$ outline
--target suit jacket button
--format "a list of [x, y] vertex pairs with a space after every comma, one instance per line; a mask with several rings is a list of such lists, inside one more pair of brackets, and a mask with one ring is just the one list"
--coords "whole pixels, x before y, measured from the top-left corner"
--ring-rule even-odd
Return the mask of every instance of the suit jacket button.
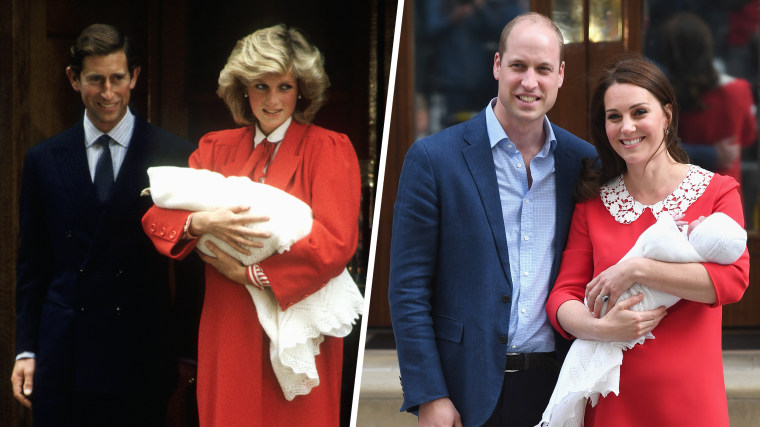
[[166, 230], [165, 226], [162, 226], [160, 231], [159, 234], [160, 236], [164, 236], [166, 234]]
[[156, 228], [156, 224], [154, 223], [153, 222], [150, 226], [150, 230], [151, 232], [155, 232]]
[[511, 299], [509, 295], [503, 295], [502, 297], [502, 301], [505, 303], [507, 303], [511, 301]]
[[72, 232], [71, 230], [67, 230], [65, 234], [65, 238], [68, 239], [70, 239], [72, 236]]
[[122, 269], [119, 269], [116, 274], [116, 277], [120, 277], [123, 276], [124, 272]]
[[169, 235], [169, 237], [170, 239], [174, 239], [177, 234], [176, 230], [172, 230]]
[[115, 309], [116, 316], [117, 315], [121, 315], [121, 311], [120, 307], [117, 306]]
[[502, 345], [503, 344], [507, 343], [507, 338], [503, 335], [499, 337], [499, 341]]

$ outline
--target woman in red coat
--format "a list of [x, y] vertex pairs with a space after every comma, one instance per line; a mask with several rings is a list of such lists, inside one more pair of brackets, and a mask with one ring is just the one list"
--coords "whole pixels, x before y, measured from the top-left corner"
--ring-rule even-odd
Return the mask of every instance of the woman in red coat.
[[[663, 73], [652, 63], [641, 58], [621, 60], [605, 71], [592, 99], [590, 112], [592, 139], [602, 163], [601, 169], [587, 169], [577, 190], [581, 200], [576, 206], [558, 277], [547, 303], [547, 312], [552, 323], [563, 335], [599, 341], [630, 341], [653, 331], [656, 338], [626, 351], [620, 371], [619, 395], [609, 394], [594, 406], [588, 405], [585, 412], [585, 426], [668, 426], [681, 425], [728, 426], [728, 413], [723, 374], [721, 343], [721, 305], [739, 301], [748, 285], [749, 259], [747, 251], [731, 266], [708, 263], [669, 263], [638, 257], [617, 262], [627, 253], [641, 233], [655, 223], [659, 215], [670, 215], [687, 223], [720, 211], [744, 225], [738, 185], [734, 178], [718, 175], [687, 163], [677, 138], [678, 120], [674, 92]], [[666, 311], [664, 307], [649, 311], [635, 311], [630, 308], [642, 300], [641, 294], [617, 302], [618, 297], [635, 282], [683, 298]], [[600, 318], [601, 306], [608, 300], [612, 308]]]
[[741, 184], [741, 150], [750, 146], [756, 141], [756, 120], [754, 100], [751, 86], [748, 81], [721, 73], [714, 67], [713, 42], [710, 27], [698, 15], [688, 12], [681, 12], [672, 17], [665, 26], [663, 32], [662, 57], [674, 87], [681, 115], [678, 132], [681, 139], [688, 143], [698, 145], [711, 145], [715, 147], [716, 163], [715, 172], [733, 177]]
[[[360, 176], [357, 158], [348, 137], [308, 123], [325, 101], [328, 82], [320, 52], [298, 31], [278, 25], [257, 31], [238, 41], [219, 77], [218, 95], [223, 98], [241, 128], [212, 132], [204, 136], [189, 161], [190, 167], [215, 171], [227, 176], [246, 176], [281, 189], [303, 201], [311, 207], [314, 219], [310, 234], [297, 242], [287, 252], [273, 255], [253, 266], [245, 266], [209, 242], [209, 247], [218, 257], [201, 256], [206, 263], [206, 289], [199, 334], [198, 369], [198, 403], [201, 426], [339, 425], [342, 354], [341, 338], [326, 337], [315, 360], [321, 383], [308, 393], [288, 401], [283, 395], [270, 362], [269, 341], [259, 322], [254, 304], [244, 284], [271, 288], [282, 311], [321, 289], [328, 280], [340, 274], [354, 253], [358, 239], [358, 220], [360, 200]], [[259, 239], [269, 237], [245, 227], [248, 223], [268, 220], [248, 214], [246, 206], [195, 212], [163, 209], [153, 206], [143, 218], [144, 229], [161, 253], [179, 259], [194, 250], [199, 235], [211, 233], [245, 254], [245, 246], [260, 247]]]

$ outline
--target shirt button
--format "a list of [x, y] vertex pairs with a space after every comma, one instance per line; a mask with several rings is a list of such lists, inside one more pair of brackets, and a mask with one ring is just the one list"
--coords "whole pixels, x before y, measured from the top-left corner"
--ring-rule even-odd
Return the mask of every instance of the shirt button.
[[529, 272], [525, 271], [527, 272], [525, 272], [522, 274], [526, 277], [529, 276]]
[[506, 147], [509, 148], [511, 149], [513, 146], [510, 144]]
[[516, 166], [517, 168], [521, 168], [522, 166], [522, 164], [521, 163], [517, 163]]
[[526, 313], [526, 309], [522, 308], [524, 309], [521, 309], [521, 313], [524, 313], [522, 314]]
[[516, 345], [512, 345], [511, 348], [515, 349], [516, 347]]
[[529, 241], [529, 237], [527, 236], [525, 236], [524, 239], [525, 241]]

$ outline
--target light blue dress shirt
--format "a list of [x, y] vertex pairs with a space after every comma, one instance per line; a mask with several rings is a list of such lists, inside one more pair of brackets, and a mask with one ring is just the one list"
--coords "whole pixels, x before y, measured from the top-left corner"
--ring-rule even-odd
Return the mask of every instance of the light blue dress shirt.
[[506, 234], [513, 290], [512, 295], [512, 307], [509, 322], [508, 353], [550, 352], [555, 350], [554, 333], [545, 311], [545, 306], [550, 288], [550, 271], [555, 255], [554, 244], [556, 229], [556, 193], [554, 153], [557, 142], [548, 118], [544, 117], [545, 142], [541, 150], [530, 162], [532, 185], [528, 186], [528, 176], [522, 155], [511, 141], [496, 117], [493, 108], [497, 99], [493, 99], [486, 110], [487, 130], [492, 149]]

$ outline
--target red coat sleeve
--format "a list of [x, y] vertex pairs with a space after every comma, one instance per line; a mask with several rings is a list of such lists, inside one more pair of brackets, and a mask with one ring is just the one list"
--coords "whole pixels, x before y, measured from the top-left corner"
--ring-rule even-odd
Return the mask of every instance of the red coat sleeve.
[[314, 131], [304, 145], [304, 157], [302, 165], [295, 178], [296, 182], [289, 192], [302, 198], [311, 206], [314, 218], [311, 233], [293, 245], [289, 251], [271, 256], [260, 263], [270, 282], [272, 289], [281, 308], [285, 309], [322, 288], [328, 280], [339, 275], [353, 256], [358, 243], [358, 222], [361, 194], [361, 181], [358, 160], [349, 139], [344, 135], [312, 127]]
[[[176, 259], [182, 259], [194, 250], [199, 239], [186, 240], [182, 238], [184, 231], [184, 226], [191, 211], [159, 208], [154, 204], [142, 218], [142, 227], [160, 254]], [[211, 133], [202, 138], [197, 149], [192, 153], [189, 159], [189, 166], [198, 169], [210, 169], [213, 158], [213, 150], [215, 133]]]

